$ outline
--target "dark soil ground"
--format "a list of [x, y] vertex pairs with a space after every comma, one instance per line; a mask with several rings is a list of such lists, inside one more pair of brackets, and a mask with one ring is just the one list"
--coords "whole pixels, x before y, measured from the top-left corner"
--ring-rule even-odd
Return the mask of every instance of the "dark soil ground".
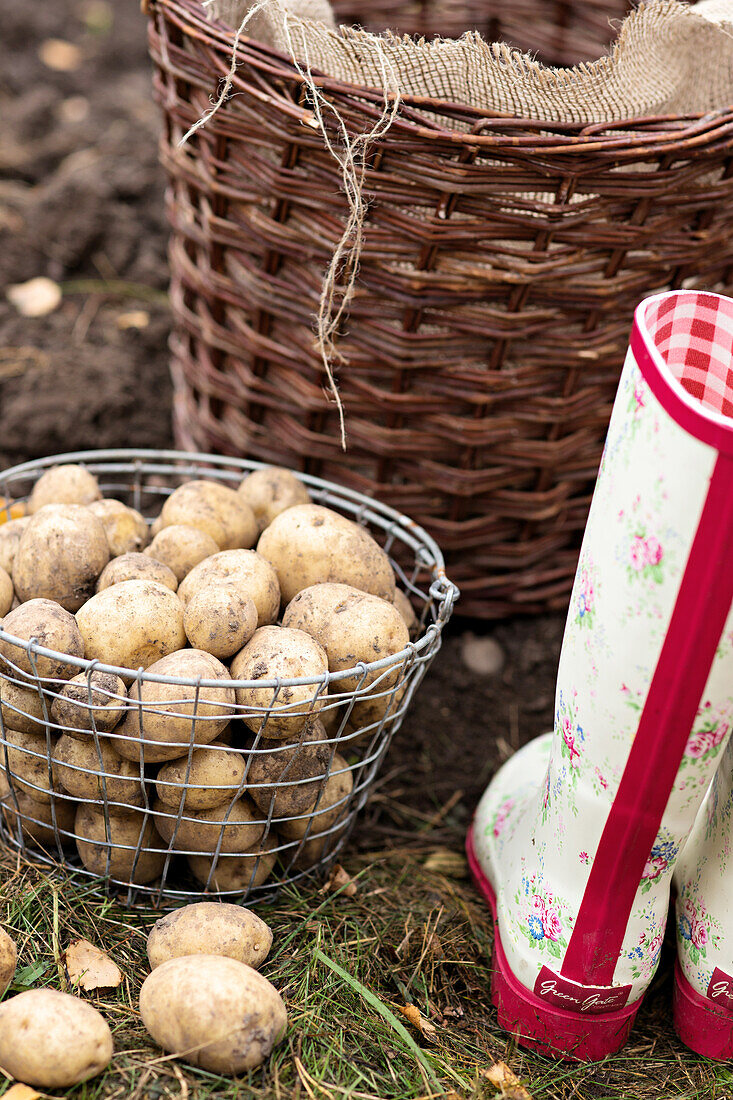
[[[62, 285], [61, 306], [45, 318], [25, 319], [0, 295], [0, 466], [79, 448], [171, 446], [171, 391], [167, 368], [166, 235], [163, 212], [163, 179], [157, 163], [158, 115], [151, 98], [144, 21], [134, 0], [0, 0], [0, 118], [0, 283], [4, 287], [44, 274]], [[400, 889], [406, 916], [412, 894], [434, 897], [439, 910], [450, 893], [480, 921], [485, 919], [459, 862], [439, 883], [419, 879], [419, 868], [430, 853], [459, 852], [472, 809], [499, 762], [551, 723], [555, 672], [562, 632], [561, 618], [549, 617], [487, 627], [463, 622], [450, 626], [444, 645], [387, 760], [384, 772], [343, 863], [360, 868], [369, 853], [387, 853], [386, 891]], [[726, 1096], [728, 1084], [676, 1042], [668, 1021], [669, 959], [639, 1015], [637, 1056], [566, 1078], [566, 1071], [514, 1052], [497, 1025], [488, 994], [488, 952], [476, 947], [484, 967], [468, 990], [472, 1033], [483, 1043], [487, 1067], [497, 1054], [507, 1058], [537, 1097]], [[468, 630], [493, 634], [506, 656], [502, 671], [488, 677], [471, 673], [461, 657]], [[68, 71], [52, 67], [54, 38], [74, 45], [77, 51], [62, 51]], [[169, 1075], [172, 1095], [188, 1095], [188, 1088]], [[336, 1095], [309, 1085], [301, 1095]], [[406, 883], [400, 868], [410, 865], [417, 877]], [[108, 1095], [129, 1095], [118, 1080]]]

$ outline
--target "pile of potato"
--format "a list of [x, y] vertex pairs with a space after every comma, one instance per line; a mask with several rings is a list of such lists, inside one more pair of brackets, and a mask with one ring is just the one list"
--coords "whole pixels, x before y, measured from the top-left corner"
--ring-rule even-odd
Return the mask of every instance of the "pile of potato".
[[[241, 893], [268, 880], [278, 858], [284, 869], [315, 865], [343, 831], [358, 758], [353, 748], [396, 712], [404, 690], [402, 664], [366, 674], [365, 665], [404, 651], [417, 624], [411, 604], [397, 587], [390, 559], [365, 528], [312, 501], [303, 483], [287, 470], [268, 467], [248, 475], [236, 490], [215, 481], [191, 480], [171, 492], [150, 528], [141, 514], [119, 500], [103, 499], [94, 475], [80, 466], [58, 466], [42, 474], [27, 501], [27, 514], [0, 525], [0, 612], [4, 632], [60, 654], [119, 668], [120, 675], [80, 667], [0, 641], [0, 704], [4, 747], [0, 743], [0, 808], [10, 829], [20, 827], [28, 843], [73, 842], [86, 869], [121, 883], [149, 884], [157, 880], [172, 860], [208, 890]], [[153, 682], [150, 675], [184, 680], [185, 684]], [[329, 686], [327, 673], [352, 672]]]
[[[268, 956], [273, 937], [269, 926], [248, 909], [223, 903], [201, 903], [178, 909], [157, 921], [148, 937], [147, 952], [151, 970], [140, 991], [139, 1005], [142, 1021], [152, 1038], [167, 1052], [214, 1073], [236, 1075], [261, 1064], [285, 1034], [288, 1014], [279, 992], [257, 971]], [[113, 1035], [101, 1012], [77, 996], [47, 988], [23, 991], [0, 1005], [0, 1071], [26, 1085], [47, 1088], [68, 1088], [95, 1077], [109, 1065], [114, 1051]], [[11, 984], [16, 969], [17, 949], [11, 937], [0, 928], [0, 1000]]]

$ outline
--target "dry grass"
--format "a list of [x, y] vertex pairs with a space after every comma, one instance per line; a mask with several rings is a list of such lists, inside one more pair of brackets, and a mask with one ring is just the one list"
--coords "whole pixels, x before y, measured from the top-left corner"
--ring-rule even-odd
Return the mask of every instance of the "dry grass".
[[[92, 1000], [103, 1012], [114, 1032], [116, 1053], [108, 1073], [63, 1095], [88, 1100], [146, 1100], [165, 1097], [270, 1100], [407, 1100], [439, 1096], [467, 1100], [496, 1096], [496, 1091], [483, 1074], [496, 1060], [506, 1060], [535, 1100], [717, 1100], [733, 1096], [732, 1068], [700, 1060], [678, 1045], [668, 1021], [669, 958], [642, 1009], [631, 1042], [623, 1054], [592, 1067], [557, 1063], [519, 1051], [497, 1025], [489, 997], [491, 934], [485, 910], [470, 885], [457, 846], [437, 848], [428, 830], [417, 845], [349, 856], [344, 861], [357, 892], [347, 897], [346, 888], [284, 892], [277, 903], [260, 911], [276, 932], [272, 955], [262, 970], [280, 989], [288, 1005], [290, 1023], [286, 1038], [265, 1067], [233, 1082], [165, 1057], [146, 1036], [137, 1012], [137, 994], [146, 974], [145, 939], [155, 913], [126, 910], [97, 892], [87, 881], [68, 875], [49, 876], [44, 869], [10, 855], [1, 859], [0, 919], [17, 939], [21, 954], [14, 990], [41, 985], [66, 988], [61, 952], [74, 937], [85, 936], [107, 951], [125, 972], [125, 981], [117, 991]], [[429, 1024], [423, 1036], [398, 1010], [412, 1004]]]

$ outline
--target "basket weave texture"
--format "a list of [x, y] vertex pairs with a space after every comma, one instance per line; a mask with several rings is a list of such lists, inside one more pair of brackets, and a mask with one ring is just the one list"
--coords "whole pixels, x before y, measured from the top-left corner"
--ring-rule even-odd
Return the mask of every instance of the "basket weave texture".
[[[206, 19], [197, 0], [154, 0], [149, 43], [156, 67], [155, 90], [165, 118], [161, 157], [168, 175], [176, 429], [179, 445], [282, 464], [346, 484], [409, 514], [431, 531], [445, 551], [447, 567], [462, 591], [461, 613], [486, 618], [565, 607], [635, 305], [648, 293], [683, 286], [726, 290], [733, 279], [733, 107], [690, 118], [649, 118], [593, 127], [507, 117], [431, 100], [405, 101], [385, 138], [372, 148], [366, 180], [369, 208], [356, 291], [337, 346], [344, 362], [336, 374], [346, 414], [347, 452], [340, 447], [337, 409], [330, 398], [313, 328], [325, 269], [340, 239], [348, 210], [337, 166], [314, 123], [303, 81], [290, 60], [253, 41], [241, 41], [232, 98], [185, 147], [180, 137], [210, 106], [210, 99], [230, 65], [234, 34]], [[368, 26], [452, 34], [471, 27], [524, 48], [544, 44], [541, 59], [560, 65], [600, 55], [614, 36], [607, 20], [624, 14], [626, 3], [453, 3], [370, 5]], [[370, 129], [382, 110], [382, 94], [322, 76], [316, 82], [354, 134]], [[350, 0], [337, 8], [339, 20], [354, 21], [359, 14]]]

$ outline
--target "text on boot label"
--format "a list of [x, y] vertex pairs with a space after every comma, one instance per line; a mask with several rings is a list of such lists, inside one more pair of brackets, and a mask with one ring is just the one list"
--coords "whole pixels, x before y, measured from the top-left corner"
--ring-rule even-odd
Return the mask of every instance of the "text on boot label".
[[626, 1005], [632, 985], [613, 987], [594, 987], [579, 984], [552, 973], [547, 967], [543, 967], [535, 982], [534, 993], [543, 999], [559, 1007], [591, 1014], [612, 1011], [622, 1008]]
[[733, 977], [718, 968], [715, 967], [707, 989], [707, 997], [711, 999], [715, 1000], [729, 1008], [733, 1008]]

